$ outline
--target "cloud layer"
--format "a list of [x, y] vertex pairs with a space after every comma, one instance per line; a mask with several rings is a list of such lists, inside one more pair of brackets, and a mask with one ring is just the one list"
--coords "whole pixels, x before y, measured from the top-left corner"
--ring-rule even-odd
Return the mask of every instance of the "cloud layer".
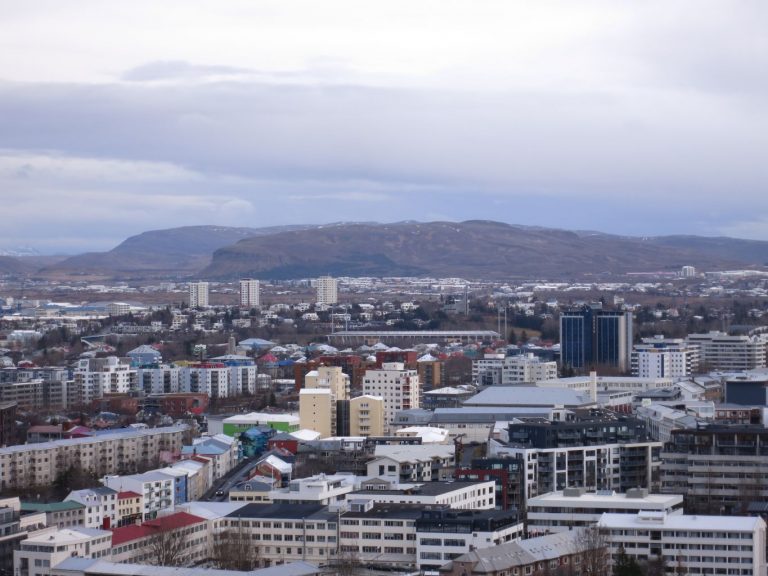
[[380, 3], [356, 2], [299, 3], [304, 10], [288, 10], [283, 2], [179, 3], [105, 3], [76, 0], [64, 7], [58, 2], [14, 3], [0, 25], [0, 188], [6, 213], [17, 215], [0, 235], [0, 247], [26, 243], [47, 251], [106, 250], [126, 236], [146, 229], [203, 223], [249, 226], [330, 221], [487, 218], [519, 223], [645, 235], [678, 233], [727, 234], [768, 239], [768, 165], [764, 158], [768, 143], [768, 37], [763, 25], [768, 14], [765, 3], [631, 2], [498, 2]]

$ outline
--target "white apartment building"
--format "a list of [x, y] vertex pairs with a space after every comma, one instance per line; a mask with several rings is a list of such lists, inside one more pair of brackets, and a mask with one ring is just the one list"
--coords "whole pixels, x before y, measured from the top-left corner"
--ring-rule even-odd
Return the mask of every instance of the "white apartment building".
[[[688, 428], [697, 428], [699, 421], [698, 417], [685, 411], [675, 409], [661, 404], [652, 403], [648, 405], [638, 406], [635, 410], [635, 417], [644, 422], [649, 433], [653, 439], [665, 443], [671, 439], [671, 434], [673, 430]], [[709, 402], [712, 414], [714, 414], [714, 403]]]
[[670, 515], [660, 511], [644, 511], [637, 514], [604, 514], [597, 525], [607, 536], [612, 560], [616, 561], [620, 548], [629, 556], [641, 562], [661, 555], [670, 569], [674, 570], [679, 566], [682, 573], [693, 576], [708, 574], [723, 574], [749, 576], [766, 574], [766, 524], [760, 517]]
[[125, 362], [117, 357], [112, 356], [104, 358], [80, 359], [74, 371], [74, 388], [78, 403], [87, 404], [96, 399], [101, 398], [106, 394], [125, 394], [137, 388], [137, 371], [131, 367], [129, 362]]
[[137, 387], [147, 394], [159, 394], [178, 393], [182, 391], [181, 384], [181, 380], [182, 368], [170, 365], [161, 365], [163, 366], [148, 368], [137, 368]]
[[189, 292], [189, 308], [208, 307], [209, 305], [209, 282], [192, 282], [188, 284]]
[[103, 486], [72, 491], [64, 500], [77, 502], [85, 506], [85, 527], [90, 528], [109, 528], [117, 525], [118, 515], [117, 496], [119, 491]]
[[106, 476], [101, 480], [104, 485], [118, 492], [130, 491], [140, 495], [143, 519], [150, 519], [156, 517], [161, 510], [173, 510], [174, 504], [175, 478], [170, 475], [156, 471], [145, 472], [147, 473], [119, 476]]
[[502, 375], [505, 357], [506, 358], [505, 354], [486, 354], [481, 358], [472, 361], [472, 384], [487, 386], [500, 385], [502, 381]]
[[699, 366], [699, 347], [688, 344], [684, 339], [667, 339], [661, 336], [656, 336], [652, 338], [644, 338], [641, 343], [634, 346], [631, 356], [631, 370], [633, 375], [642, 378], [687, 378], [697, 373]]
[[423, 444], [419, 445], [379, 445], [375, 447], [374, 458], [367, 463], [367, 472], [369, 476], [384, 477], [393, 477], [402, 482], [426, 482], [434, 480], [446, 480], [452, 477], [455, 448], [453, 444]]
[[335, 278], [328, 276], [324, 276], [317, 279], [315, 283], [316, 287], [316, 300], [318, 304], [334, 304], [338, 303], [338, 282]]
[[243, 279], [239, 281], [240, 293], [240, 306], [249, 308], [254, 307], [260, 307], [260, 284], [259, 280], [251, 279]]
[[469, 482], [460, 481], [444, 482], [404, 483], [390, 482], [390, 478], [385, 476], [365, 482], [361, 489], [348, 496], [347, 501], [368, 501], [378, 504], [407, 504], [431, 506], [447, 506], [452, 509], [471, 510], [483, 510], [492, 509], [496, 506], [494, 481]]
[[710, 370], [733, 371], [745, 371], [766, 366], [766, 342], [765, 335], [757, 336], [737, 335], [731, 336], [719, 331], [712, 331], [705, 334], [691, 334], [686, 337], [687, 345], [699, 347], [699, 360], [701, 367]]
[[511, 356], [507, 356], [504, 360], [502, 366], [501, 385], [526, 384], [530, 384], [553, 379], [558, 377], [557, 367], [557, 363], [553, 361], [548, 362], [542, 360], [531, 353], [521, 354], [523, 355]]
[[177, 453], [181, 451], [183, 436], [187, 426], [172, 426], [159, 428], [122, 430], [102, 433], [95, 436], [0, 448], [0, 490], [18, 488], [33, 485], [48, 485], [72, 466], [100, 476], [149, 465], [154, 457], [164, 451]]
[[632, 489], [623, 494], [611, 490], [592, 492], [588, 492], [582, 488], [566, 488], [568, 489], [548, 493], [528, 499], [527, 508], [527, 523], [529, 535], [538, 535], [547, 533], [566, 532], [576, 527], [594, 526], [604, 513], [630, 513], [635, 514], [641, 511], [661, 511], [673, 515], [683, 513], [683, 496], [671, 494], [650, 494], [645, 489]]
[[52, 527], [30, 534], [28, 538], [22, 541], [19, 549], [14, 552], [13, 574], [17, 576], [42, 576], [51, 573], [52, 568], [69, 557], [111, 558], [112, 532], [108, 531], [81, 527], [73, 527], [62, 529]]
[[342, 474], [330, 475], [321, 474], [315, 476], [292, 480], [286, 488], [273, 490], [269, 493], [269, 497], [273, 503], [316, 504], [330, 505], [344, 500], [355, 488], [355, 476]]
[[363, 394], [381, 397], [384, 402], [384, 417], [386, 430], [390, 430], [398, 411], [420, 408], [420, 386], [418, 372], [414, 370], [407, 370], [403, 363], [395, 362], [388, 363], [384, 362], [381, 369], [367, 370], [363, 378]]

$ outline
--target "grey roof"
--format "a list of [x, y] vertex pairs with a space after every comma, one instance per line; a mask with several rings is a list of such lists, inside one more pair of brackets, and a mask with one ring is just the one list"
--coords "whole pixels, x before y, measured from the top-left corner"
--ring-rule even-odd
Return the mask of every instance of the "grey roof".
[[318, 567], [308, 563], [299, 561], [280, 565], [268, 568], [249, 571], [220, 570], [203, 567], [167, 567], [136, 564], [120, 564], [92, 558], [71, 557], [64, 560], [55, 566], [56, 572], [70, 571], [76, 574], [90, 574], [122, 576], [312, 576], [321, 572]]
[[537, 562], [555, 559], [561, 556], [576, 553], [576, 541], [581, 530], [577, 528], [571, 531], [553, 534], [520, 541], [501, 544], [496, 546], [478, 549], [455, 558], [454, 562], [468, 562], [473, 564], [472, 573], [493, 573], [511, 568], [524, 566]]
[[551, 407], [558, 406], [573, 407], [588, 406], [594, 404], [588, 396], [571, 389], [563, 388], [541, 388], [534, 386], [492, 386], [465, 401], [464, 406], [511, 407], [515, 406], [524, 407]]
[[513, 419], [519, 417], [533, 417], [537, 416], [548, 418], [551, 409], [546, 407], [476, 407], [465, 406], [461, 408], [440, 408], [436, 409], [430, 423], [432, 424], [465, 423], [486, 423], [491, 424], [497, 421], [504, 421]]
[[449, 493], [458, 490], [483, 483], [484, 482], [464, 481], [452, 481], [450, 482], [429, 482], [417, 484], [413, 487], [399, 490], [360, 490], [350, 493], [353, 495], [369, 496], [382, 495], [410, 495], [437, 496]]
[[253, 503], [244, 506], [229, 514], [228, 517], [237, 518], [251, 518], [285, 520], [318, 519], [334, 519], [338, 516], [333, 513], [329, 513], [326, 505], [316, 504], [289, 504], [285, 503], [259, 504]]

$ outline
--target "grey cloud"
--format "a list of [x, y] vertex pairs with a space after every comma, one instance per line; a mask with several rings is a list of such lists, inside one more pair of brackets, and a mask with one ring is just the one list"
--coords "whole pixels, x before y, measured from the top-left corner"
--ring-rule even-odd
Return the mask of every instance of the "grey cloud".
[[122, 74], [121, 79], [130, 82], [142, 82], [162, 80], [171, 80], [203, 78], [213, 76], [237, 76], [251, 73], [249, 69], [218, 65], [201, 65], [179, 60], [164, 60], [147, 63], [128, 70]]

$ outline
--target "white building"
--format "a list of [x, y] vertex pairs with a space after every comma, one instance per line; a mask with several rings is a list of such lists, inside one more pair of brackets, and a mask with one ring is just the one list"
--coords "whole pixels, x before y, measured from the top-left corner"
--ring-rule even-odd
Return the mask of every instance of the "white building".
[[363, 378], [363, 394], [381, 397], [384, 401], [384, 413], [385, 427], [388, 431], [398, 411], [420, 408], [420, 388], [418, 371], [405, 369], [404, 363], [393, 362], [383, 363], [381, 369], [367, 370]]
[[641, 489], [628, 490], [625, 494], [609, 491], [588, 492], [581, 488], [566, 488], [568, 489], [548, 493], [528, 499], [527, 508], [527, 520], [529, 535], [570, 531], [575, 527], [593, 526], [599, 521], [603, 513], [637, 513], [641, 511], [664, 511], [671, 515], [683, 513], [683, 496], [671, 494], [649, 494], [647, 490]]
[[73, 491], [64, 499], [67, 500], [77, 502], [85, 506], [85, 526], [89, 528], [109, 528], [117, 525], [118, 516], [117, 507], [117, 499], [118, 491], [104, 486]]
[[260, 307], [260, 284], [259, 280], [251, 279], [243, 279], [239, 281], [240, 291], [240, 307]]
[[101, 398], [106, 394], [125, 394], [136, 389], [137, 379], [137, 372], [129, 364], [114, 356], [103, 358], [80, 359], [74, 371], [74, 389], [78, 403], [87, 404], [96, 399]]
[[688, 265], [686, 266], [682, 266], [680, 273], [680, 276], [684, 278], [692, 278], [696, 276], [696, 268], [693, 266]]
[[686, 339], [687, 345], [699, 347], [699, 361], [702, 368], [711, 370], [734, 371], [745, 371], [766, 366], [766, 341], [764, 336], [728, 335], [722, 332], [712, 331], [705, 334], [689, 334]]
[[477, 385], [489, 386], [501, 384], [505, 354], [486, 354], [481, 358], [472, 361], [472, 384]]
[[335, 278], [328, 276], [317, 278], [316, 283], [316, 294], [317, 292], [316, 300], [318, 304], [334, 304], [338, 303], [338, 283]]
[[374, 458], [367, 463], [367, 472], [369, 476], [397, 478], [401, 482], [426, 482], [434, 480], [447, 480], [452, 476], [455, 448], [453, 444], [423, 444], [421, 445], [379, 445], [375, 447]]
[[413, 504], [433, 506], [447, 506], [454, 509], [471, 510], [493, 509], [496, 505], [495, 496], [495, 481], [465, 482], [461, 481], [412, 483], [400, 484], [394, 481], [390, 482], [391, 478], [384, 477], [370, 480], [364, 483], [360, 490], [348, 496], [347, 501], [370, 501], [377, 504]]
[[604, 514], [598, 524], [607, 537], [613, 562], [617, 557], [621, 547], [628, 556], [642, 562], [662, 555], [667, 566], [672, 570], [679, 566], [683, 573], [688, 575], [721, 574], [750, 576], [766, 574], [766, 524], [760, 517], [671, 515], [657, 511], [646, 511], [635, 514]]
[[189, 290], [189, 308], [208, 307], [209, 303], [209, 282], [193, 282], [188, 284]]
[[321, 474], [315, 476], [291, 480], [287, 488], [274, 490], [269, 493], [270, 500], [275, 503], [310, 504], [317, 504], [330, 505], [344, 500], [346, 496], [355, 490], [355, 476], [342, 474], [330, 475]]
[[520, 355], [507, 357], [503, 360], [501, 385], [522, 384], [531, 384], [541, 381], [554, 379], [558, 377], [557, 367], [557, 363], [553, 361], [543, 361], [531, 353], [528, 353]]
[[141, 496], [142, 513], [143, 519], [150, 519], [156, 517], [161, 510], [174, 510], [174, 499], [175, 481], [174, 477], [167, 474], [155, 471], [145, 472], [147, 473], [119, 476], [107, 476], [101, 480], [104, 485], [118, 492], [131, 491]]
[[688, 344], [684, 339], [666, 339], [660, 335], [652, 338], [644, 338], [641, 343], [634, 346], [631, 358], [631, 370], [633, 375], [642, 378], [687, 378], [697, 373], [699, 365], [699, 348]]
[[17, 576], [34, 576], [50, 574], [53, 567], [68, 558], [75, 557], [104, 558], [109, 559], [111, 555], [112, 532], [105, 530], [94, 529], [82, 527], [73, 527], [61, 529], [51, 527], [31, 534], [28, 538], [22, 541], [19, 550], [14, 551], [14, 569], [13, 574]]

